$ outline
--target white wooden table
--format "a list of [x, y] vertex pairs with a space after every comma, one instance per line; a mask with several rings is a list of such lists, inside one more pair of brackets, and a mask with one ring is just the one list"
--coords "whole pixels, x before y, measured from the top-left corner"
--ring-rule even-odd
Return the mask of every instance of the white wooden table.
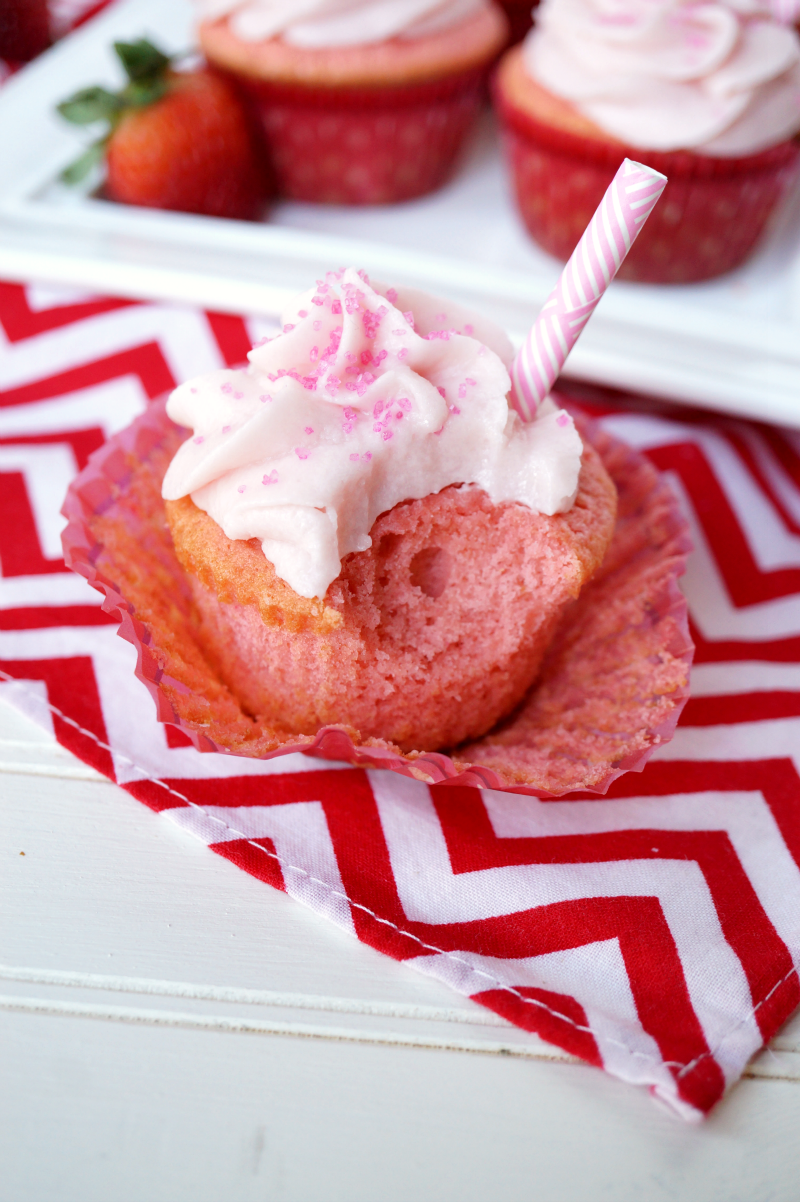
[[703, 1126], [687, 1126], [639, 1092], [575, 1061], [338, 931], [284, 895], [245, 874], [72, 758], [48, 737], [0, 701], [1, 944], [0, 1202], [505, 1202], [576, 1202], [689, 1199], [693, 1202], [796, 1202], [800, 1195], [800, 1020], [796, 1019], [752, 1065], [746, 1078]]

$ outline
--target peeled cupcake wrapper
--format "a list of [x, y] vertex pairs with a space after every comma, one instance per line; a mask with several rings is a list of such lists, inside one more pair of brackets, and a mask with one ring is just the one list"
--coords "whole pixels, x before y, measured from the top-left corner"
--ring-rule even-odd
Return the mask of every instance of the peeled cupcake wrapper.
[[356, 744], [347, 730], [328, 724], [311, 737], [277, 733], [254, 724], [213, 671], [194, 637], [190, 588], [172, 547], [160, 492], [162, 474], [187, 432], [170, 422], [162, 399], [95, 453], [69, 490], [62, 512], [69, 522], [62, 536], [66, 563], [104, 595], [103, 609], [120, 621], [119, 634], [137, 649], [136, 673], [155, 701], [158, 719], [183, 731], [198, 750], [251, 755], [262, 759], [299, 752], [358, 766], [384, 768], [427, 781], [504, 790], [545, 797], [580, 791], [602, 794], [624, 771], [641, 770], [655, 748], [670, 740], [688, 695], [688, 677], [694, 649], [689, 635], [687, 605], [677, 585], [691, 543], [673, 493], [645, 458], [577, 415], [583, 436], [595, 445], [620, 492], [617, 529], [601, 569], [565, 614], [536, 683], [516, 713], [483, 738], [446, 753], [402, 754], [375, 739]]

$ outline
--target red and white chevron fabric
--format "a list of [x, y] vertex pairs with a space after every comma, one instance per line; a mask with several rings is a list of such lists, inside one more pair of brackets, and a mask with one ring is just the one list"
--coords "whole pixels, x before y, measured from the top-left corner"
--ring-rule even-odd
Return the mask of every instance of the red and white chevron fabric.
[[644, 772], [620, 778], [606, 799], [540, 800], [443, 784], [432, 787], [389, 773], [342, 768], [298, 755], [264, 762], [196, 752], [180, 734], [157, 723], [148, 691], [134, 678], [134, 653], [99, 608], [99, 597], [60, 559], [58, 512], [66, 486], [94, 448], [173, 384], [193, 374], [240, 361], [266, 323], [167, 306], [82, 297], [0, 284], [0, 695], [54, 731], [63, 745], [251, 874], [287, 892], [381, 951], [439, 978], [508, 1019], [630, 1082], [647, 1085], [688, 1118], [709, 1110], [800, 1001], [800, 436], [763, 426], [706, 418], [684, 411], [672, 417], [605, 406], [602, 421], [670, 474], [692, 523], [695, 547], [686, 582], [698, 651], [691, 698], [674, 740], [656, 754]]

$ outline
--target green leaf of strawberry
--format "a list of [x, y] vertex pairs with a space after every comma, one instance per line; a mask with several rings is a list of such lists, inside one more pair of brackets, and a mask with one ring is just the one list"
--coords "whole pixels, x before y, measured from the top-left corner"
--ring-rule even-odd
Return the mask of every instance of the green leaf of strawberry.
[[145, 38], [132, 43], [114, 42], [114, 48], [130, 81], [135, 82], [153, 78], [164, 75], [172, 60]]
[[123, 107], [123, 103], [118, 96], [101, 87], [97, 86], [84, 89], [76, 93], [71, 97], [57, 106], [58, 112], [67, 120], [74, 124], [83, 125], [91, 124], [102, 120], [112, 122]]

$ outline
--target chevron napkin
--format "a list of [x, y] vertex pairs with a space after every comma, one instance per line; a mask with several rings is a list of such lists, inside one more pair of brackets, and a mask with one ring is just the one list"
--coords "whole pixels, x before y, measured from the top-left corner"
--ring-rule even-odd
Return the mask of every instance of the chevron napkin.
[[692, 525], [695, 547], [685, 582], [698, 650], [691, 697], [675, 737], [641, 773], [621, 777], [606, 798], [542, 801], [502, 792], [424, 784], [386, 772], [342, 768], [299, 755], [264, 762], [196, 752], [180, 733], [158, 724], [148, 692], [134, 677], [134, 653], [99, 608], [99, 596], [63, 566], [58, 511], [69, 482], [103, 440], [127, 424], [155, 397], [191, 375], [239, 362], [271, 323], [154, 304], [139, 304], [0, 283], [0, 696], [55, 732], [62, 745], [251, 874], [285, 891], [379, 950], [439, 979], [514, 1023], [631, 1083], [647, 1086], [687, 1119], [708, 1112], [800, 1002], [800, 436], [768, 427], [680, 412], [671, 416], [605, 404], [601, 422], [668, 472]]

